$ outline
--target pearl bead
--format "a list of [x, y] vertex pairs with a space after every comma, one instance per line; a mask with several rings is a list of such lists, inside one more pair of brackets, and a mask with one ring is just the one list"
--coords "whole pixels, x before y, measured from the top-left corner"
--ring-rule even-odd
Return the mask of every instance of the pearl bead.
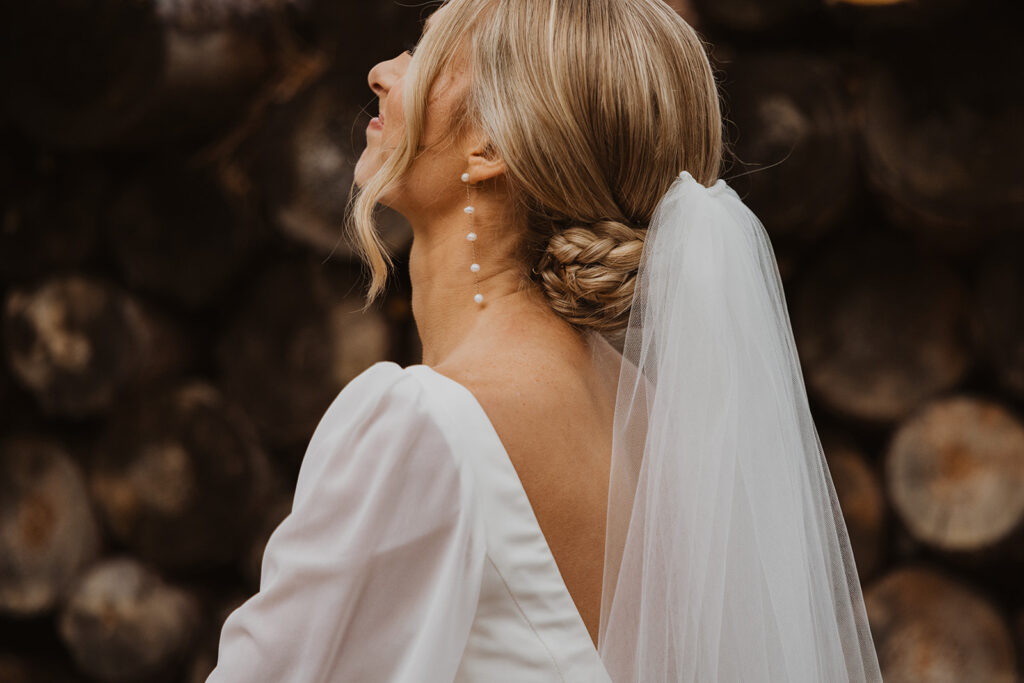
[[463, 182], [468, 182], [469, 180], [469, 174], [464, 172], [461, 176], [462, 183]]
[[471, 232], [467, 234], [467, 240], [471, 241], [475, 241], [477, 237], [476, 233], [475, 232]]
[[476, 263], [472, 263], [470, 267], [471, 271], [475, 273], [475, 272], [479, 272], [480, 268], [480, 265]]
[[463, 211], [467, 214], [473, 214], [474, 212], [474, 207], [470, 206], [466, 206]]
[[483, 302], [483, 298], [482, 294], [478, 293], [474, 296], [474, 301], [479, 304]]

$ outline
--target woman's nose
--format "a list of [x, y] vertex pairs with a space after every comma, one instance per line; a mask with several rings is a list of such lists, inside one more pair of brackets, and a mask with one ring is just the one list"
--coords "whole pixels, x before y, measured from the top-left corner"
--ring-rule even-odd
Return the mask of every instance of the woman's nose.
[[387, 88], [383, 82], [384, 78], [383, 71], [383, 66], [386, 62], [380, 62], [373, 67], [369, 72], [368, 77], [369, 86], [373, 92], [379, 96], [383, 95], [387, 92]]
[[375, 65], [370, 71], [368, 75], [368, 83], [372, 91], [379, 96], [385, 95], [390, 89], [396, 78], [400, 75], [398, 71], [398, 66], [401, 56], [381, 62]]

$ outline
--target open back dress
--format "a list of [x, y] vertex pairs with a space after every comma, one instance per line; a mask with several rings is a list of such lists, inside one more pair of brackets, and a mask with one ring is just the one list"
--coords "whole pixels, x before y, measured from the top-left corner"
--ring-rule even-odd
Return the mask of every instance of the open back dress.
[[263, 556], [259, 591], [232, 612], [221, 627], [217, 664], [206, 683], [449, 682], [591, 682], [593, 673], [605, 677], [599, 654], [564, 582], [512, 462], [483, 408], [468, 388], [423, 364], [403, 367], [389, 360], [372, 365], [347, 385], [329, 406], [311, 437], [300, 470], [291, 511], [269, 537]]

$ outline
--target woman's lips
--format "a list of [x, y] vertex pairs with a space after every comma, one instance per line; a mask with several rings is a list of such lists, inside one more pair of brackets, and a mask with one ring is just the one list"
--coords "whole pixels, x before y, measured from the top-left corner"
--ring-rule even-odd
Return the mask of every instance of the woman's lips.
[[379, 117], [373, 117], [368, 124], [368, 128], [378, 129], [382, 129], [382, 123]]

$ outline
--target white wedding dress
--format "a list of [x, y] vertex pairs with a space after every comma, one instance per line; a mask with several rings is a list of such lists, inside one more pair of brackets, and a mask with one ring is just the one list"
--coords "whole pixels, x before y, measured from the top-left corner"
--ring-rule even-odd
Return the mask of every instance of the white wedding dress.
[[217, 664], [206, 683], [447, 682], [547, 682], [609, 680], [598, 653], [558, 569], [512, 462], [483, 408], [466, 387], [424, 365], [401, 366], [385, 361], [376, 363], [350, 382], [331, 403], [311, 438], [299, 474], [291, 512], [272, 533], [264, 551], [260, 590], [230, 614], [221, 630]]
[[264, 554], [261, 589], [224, 621], [213, 683], [265, 681], [315, 683], [327, 681], [446, 681], [617, 683], [882, 683], [847, 529], [813, 419], [772, 245], [762, 223], [723, 179], [706, 188], [684, 170], [660, 201], [647, 230], [621, 353], [598, 334], [588, 334], [596, 374], [615, 394], [599, 654], [558, 571], [513, 465], [485, 412], [467, 388], [425, 366], [378, 362], [350, 383], [331, 404], [313, 435], [301, 467], [291, 513], [272, 533]]

